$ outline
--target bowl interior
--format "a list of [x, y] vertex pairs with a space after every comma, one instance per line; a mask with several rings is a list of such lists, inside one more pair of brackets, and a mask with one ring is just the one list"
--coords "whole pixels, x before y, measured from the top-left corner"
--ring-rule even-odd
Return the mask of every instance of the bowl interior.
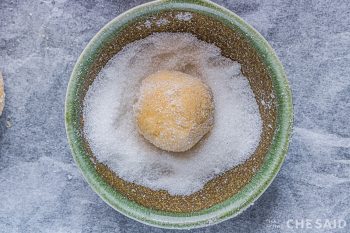
[[[263, 192], [278, 170], [283, 159], [286, 148], [282, 148], [281, 152], [275, 149], [273, 154], [274, 141], [282, 123], [283, 108], [289, 100], [282, 96], [280, 89], [288, 88], [288, 83], [284, 80], [286, 86], [280, 85], [277, 78], [285, 79], [283, 71], [277, 59], [272, 61], [266, 60], [266, 55], [275, 56], [272, 50], [263, 39], [254, 41], [254, 36], [262, 37], [236, 16], [214, 5], [208, 6], [197, 4], [178, 4], [155, 3], [137, 9], [130, 13], [119, 17], [110, 23], [92, 40], [79, 59], [73, 72], [67, 94], [66, 119], [68, 135], [74, 156], [85, 177], [99, 195], [116, 209], [132, 217], [149, 224], [158, 225], [162, 224], [151, 222], [158, 216], [191, 217], [215, 212], [216, 208], [221, 208], [232, 200], [243, 201], [233, 213], [237, 213]], [[244, 163], [209, 181], [202, 190], [188, 196], [171, 196], [165, 191], [154, 191], [148, 188], [122, 180], [104, 164], [98, 162], [91, 151], [83, 132], [83, 101], [89, 87], [105, 64], [128, 43], [144, 38], [156, 32], [188, 32], [209, 43], [213, 43], [221, 49], [224, 56], [239, 62], [242, 66], [242, 72], [248, 79], [256, 99], [263, 123], [263, 128], [259, 145], [253, 155]], [[184, 220], [176, 225], [167, 220], [165, 226], [185, 227]], [[286, 125], [285, 137], [288, 141], [290, 125]], [[249, 187], [258, 181], [258, 187]], [[135, 216], [134, 211], [141, 213], [140, 217]], [[178, 19], [179, 14], [188, 17]], [[244, 31], [244, 27], [248, 28], [248, 34]], [[268, 175], [264, 173], [264, 168], [268, 170]], [[228, 209], [225, 214], [229, 213], [233, 209]], [[220, 217], [213, 215], [219, 222]], [[280, 139], [279, 143], [287, 144]], [[243, 197], [250, 197], [244, 201]], [[149, 217], [150, 210], [153, 215]], [[146, 217], [142, 214], [147, 212]], [[157, 22], [167, 22], [161, 24]]]

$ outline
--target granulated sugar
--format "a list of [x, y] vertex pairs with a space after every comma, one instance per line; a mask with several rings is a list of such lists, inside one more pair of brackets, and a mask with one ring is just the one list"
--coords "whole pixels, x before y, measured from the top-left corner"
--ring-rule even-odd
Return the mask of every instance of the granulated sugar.
[[[84, 131], [89, 144], [94, 154], [98, 160], [106, 165], [124, 180], [148, 187], [154, 190], [166, 190], [172, 195], [188, 195], [200, 190], [210, 179], [244, 162], [255, 150], [258, 145], [262, 128], [262, 123], [256, 101], [247, 79], [241, 74], [240, 64], [222, 56], [219, 48], [211, 44], [198, 40], [195, 36], [185, 33], [158, 33], [130, 44], [112, 58], [101, 71], [89, 89], [85, 99], [84, 116]], [[215, 104], [214, 127], [195, 147], [185, 153], [172, 153], [160, 150], [148, 142], [138, 133], [133, 110], [133, 106], [137, 100], [142, 79], [159, 70], [174, 70], [184, 72], [202, 79], [212, 90]]]

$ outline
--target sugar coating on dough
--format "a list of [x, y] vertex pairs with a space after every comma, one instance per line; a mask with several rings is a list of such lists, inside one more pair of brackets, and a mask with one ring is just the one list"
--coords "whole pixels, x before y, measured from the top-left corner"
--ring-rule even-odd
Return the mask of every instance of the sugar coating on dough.
[[[94, 155], [98, 161], [105, 164], [122, 179], [156, 190], [165, 190], [172, 195], [189, 195], [201, 189], [209, 180], [242, 163], [250, 157], [257, 147], [259, 143], [262, 125], [258, 106], [248, 81], [241, 72], [240, 64], [223, 56], [219, 48], [214, 45], [197, 39], [194, 35], [186, 33], [156, 33], [128, 45], [115, 55], [102, 69], [90, 87], [84, 101], [84, 134]], [[171, 152], [160, 149], [153, 145], [140, 134], [135, 119], [135, 111], [134, 106], [138, 102], [142, 81], [159, 70], [166, 70], [177, 71], [188, 74], [199, 79], [211, 89], [215, 106], [213, 127], [194, 147], [184, 152]]]
[[194, 146], [213, 126], [213, 117], [214, 105], [212, 95], [208, 86], [204, 84], [201, 80], [185, 73], [176, 71], [162, 70], [150, 75], [142, 81], [139, 98], [135, 108], [136, 121], [138, 126], [139, 132], [149, 141], [156, 146], [166, 151], [181, 152], [188, 150]]

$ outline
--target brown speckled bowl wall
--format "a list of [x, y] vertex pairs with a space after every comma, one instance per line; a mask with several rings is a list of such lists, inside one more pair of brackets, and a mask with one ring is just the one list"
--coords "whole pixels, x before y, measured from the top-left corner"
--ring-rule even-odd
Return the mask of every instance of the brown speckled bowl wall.
[[[165, 191], [154, 191], [148, 188], [142, 186], [127, 182], [121, 179], [106, 166], [98, 162], [93, 156], [85, 139], [85, 145], [90, 153], [91, 158], [96, 165], [97, 171], [106, 181], [123, 195], [139, 204], [153, 209], [174, 212], [191, 212], [205, 209], [223, 201], [237, 193], [243, 187], [248, 183], [262, 164], [269, 147], [271, 143], [275, 128], [276, 114], [276, 105], [271, 81], [266, 70], [257, 53], [241, 35], [230, 29], [222, 23], [208, 16], [196, 13], [192, 13], [192, 19], [189, 21], [181, 21], [174, 18], [178, 11], [167, 11], [159, 14], [150, 16], [145, 18], [140, 18], [138, 22], [131, 25], [126, 28], [116, 37], [103, 47], [102, 51], [95, 60], [92, 67], [87, 76], [86, 82], [83, 84], [79, 98], [82, 103], [89, 86], [104, 65], [117, 53], [126, 45], [131, 42], [146, 37], [155, 32], [189, 32], [194, 34], [199, 38], [207, 42], [212, 43], [221, 48], [223, 55], [239, 62], [242, 66], [242, 72], [248, 78], [255, 95], [263, 122], [263, 130], [260, 143], [257, 149], [250, 159], [243, 164], [228, 171], [222, 175], [209, 181], [202, 190], [189, 196], [171, 196]], [[158, 27], [154, 22], [149, 29], [144, 23], [147, 20], [155, 22], [161, 18], [166, 18], [170, 23]], [[83, 129], [84, 120], [81, 113], [80, 129]]]

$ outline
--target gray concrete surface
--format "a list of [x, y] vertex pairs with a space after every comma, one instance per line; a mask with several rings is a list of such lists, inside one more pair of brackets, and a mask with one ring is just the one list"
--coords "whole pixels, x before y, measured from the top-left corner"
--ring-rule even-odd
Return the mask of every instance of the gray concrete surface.
[[[82, 177], [72, 159], [67, 143], [64, 125], [64, 102], [67, 83], [75, 61], [92, 36], [106, 23], [122, 12], [146, 1], [98, 0], [80, 1], [58, 0], [0, 0], [0, 68], [4, 74], [7, 95], [5, 111], [0, 120], [0, 232], [168, 232], [164, 230], [147, 226], [129, 219], [115, 211], [101, 200], [89, 187]], [[346, 0], [318, 0], [292, 1], [270, 0], [263, 1], [251, 0], [217, 0], [216, 2], [234, 11], [255, 27], [273, 46], [285, 67], [293, 93], [295, 112], [295, 129], [286, 161], [274, 182], [255, 204], [238, 217], [211, 227], [193, 230], [197, 232], [350, 232], [350, 42], [350, 2]], [[334, 228], [334, 221], [341, 224]], [[343, 226], [345, 220], [348, 226]]]

